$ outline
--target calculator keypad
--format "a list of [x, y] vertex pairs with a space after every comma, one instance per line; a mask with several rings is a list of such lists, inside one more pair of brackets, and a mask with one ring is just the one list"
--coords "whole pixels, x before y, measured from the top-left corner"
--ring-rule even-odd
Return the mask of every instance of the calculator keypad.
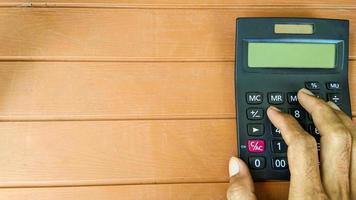
[[[281, 135], [281, 131], [277, 128], [264, 116], [267, 108], [271, 105], [275, 105], [283, 112], [287, 112], [293, 116], [300, 124], [304, 129], [316, 139], [318, 147], [318, 151], [320, 151], [320, 134], [318, 130], [315, 126], [310, 115], [302, 108], [298, 101], [297, 91], [292, 91], [286, 92], [272, 91], [262, 92], [260, 91], [246, 92], [246, 104], [252, 105], [246, 109], [246, 118], [251, 122], [247, 124], [246, 129], [248, 135], [248, 139], [245, 144], [243, 144], [249, 153], [248, 162], [251, 169], [256, 170], [262, 170], [268, 166], [275, 170], [288, 170], [287, 148], [288, 148]], [[341, 85], [337, 82], [331, 82], [323, 83], [316, 81], [309, 81], [304, 83], [304, 86], [310, 90], [319, 98], [329, 101], [331, 101], [338, 105], [341, 105], [342, 95], [337, 91], [341, 89]], [[266, 98], [264, 99], [264, 94]]]

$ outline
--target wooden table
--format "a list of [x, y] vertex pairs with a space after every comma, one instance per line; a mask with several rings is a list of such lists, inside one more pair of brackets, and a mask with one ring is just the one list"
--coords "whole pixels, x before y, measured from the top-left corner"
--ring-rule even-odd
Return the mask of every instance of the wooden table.
[[[235, 18], [245, 16], [269, 16], [342, 18], [351, 20], [350, 67], [350, 86], [353, 110], [356, 116], [356, 38], [353, 32], [356, 28], [356, 2], [352, 0], [297, 0], [258, 0], [254, 1], [240, 0], [130, 0], [123, 3], [119, 0], [52, 0], [46, 1], [36, 0], [31, 3], [19, 0], [9, 1], [0, 0], [0, 187], [0, 199], [73, 200], [121, 199], [128, 200], [147, 199], [168, 200], [220, 200], [224, 199], [228, 181], [227, 166], [230, 156], [236, 155], [236, 138], [234, 92], [234, 48]], [[288, 194], [288, 182], [256, 183], [259, 199], [286, 199]]]

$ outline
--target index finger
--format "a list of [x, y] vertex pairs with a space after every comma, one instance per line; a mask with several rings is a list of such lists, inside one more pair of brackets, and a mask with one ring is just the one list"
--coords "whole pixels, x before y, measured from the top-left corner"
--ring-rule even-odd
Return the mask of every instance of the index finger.
[[350, 171], [350, 165], [352, 141], [350, 130], [347, 128], [342, 120], [331, 106], [322, 100], [317, 98], [309, 91], [305, 89], [301, 89], [298, 93], [298, 99], [300, 103], [312, 116], [313, 121], [320, 133], [321, 155], [321, 161], [322, 179], [327, 193], [330, 198], [333, 199], [348, 199], [350, 191], [350, 183], [349, 179]]
[[303, 128], [299, 124], [291, 115], [284, 113], [278, 110], [274, 107], [269, 107], [267, 111], [267, 115], [274, 126], [281, 130], [282, 136], [288, 146], [288, 150], [287, 154], [290, 172], [291, 173], [290, 194], [290, 199], [295, 198], [302, 198], [306, 196], [311, 196], [323, 193], [323, 189], [321, 181], [318, 163], [318, 158], [316, 142], [314, 138], [305, 132]]

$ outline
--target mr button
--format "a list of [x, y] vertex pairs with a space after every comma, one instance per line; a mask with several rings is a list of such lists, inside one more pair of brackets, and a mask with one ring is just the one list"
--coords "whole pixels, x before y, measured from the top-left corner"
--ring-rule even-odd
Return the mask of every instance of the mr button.
[[272, 93], [268, 93], [268, 102], [271, 104], [283, 104], [284, 102], [284, 94], [280, 92], [270, 92]]

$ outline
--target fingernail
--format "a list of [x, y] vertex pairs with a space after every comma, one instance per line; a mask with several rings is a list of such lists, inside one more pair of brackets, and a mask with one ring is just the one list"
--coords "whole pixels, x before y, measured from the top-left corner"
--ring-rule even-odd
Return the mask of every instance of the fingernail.
[[269, 108], [278, 112], [281, 112], [281, 110], [274, 106], [270, 106]]
[[235, 157], [231, 157], [229, 163], [229, 175], [230, 177], [234, 176], [238, 174], [240, 170], [239, 163], [238, 159]]
[[304, 93], [311, 96], [315, 96], [312, 92], [304, 88], [303, 88], [299, 91]]
[[330, 101], [328, 101], [327, 104], [334, 109], [337, 110], [341, 111], [341, 110], [334, 102]]

